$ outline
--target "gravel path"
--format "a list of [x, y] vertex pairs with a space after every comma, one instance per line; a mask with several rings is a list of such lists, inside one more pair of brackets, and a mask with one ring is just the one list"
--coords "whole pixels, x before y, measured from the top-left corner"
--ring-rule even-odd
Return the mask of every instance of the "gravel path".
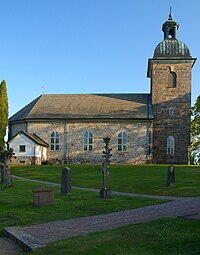
[[[13, 238], [28, 250], [33, 250], [37, 248], [43, 247], [49, 243], [52, 242], [65, 239], [74, 236], [85, 235], [92, 232], [108, 230], [122, 226], [143, 222], [147, 222], [161, 218], [182, 217], [200, 219], [200, 198], [184, 198], [155, 196], [132, 194], [128, 193], [128, 195], [141, 197], [142, 196], [154, 198], [164, 198], [173, 200], [173, 201], [163, 204], [151, 206], [135, 209], [95, 216], [85, 217], [53, 222], [22, 227], [17, 228], [13, 227], [5, 229], [7, 235]], [[115, 192], [115, 194], [122, 195], [127, 195], [127, 193]], [[41, 183], [55, 185], [50, 183], [39, 181]], [[98, 191], [92, 189], [94, 192]]]
[[143, 222], [147, 222], [158, 219], [163, 218], [192, 216], [196, 215], [196, 217], [200, 217], [200, 198], [195, 199], [179, 200], [163, 204], [145, 207], [137, 209], [129, 210], [101, 215], [86, 217], [77, 218], [68, 220], [58, 221], [42, 224], [27, 226], [19, 228], [8, 228], [7, 231], [20, 231], [22, 236], [24, 232], [24, 234], [29, 235], [35, 239], [40, 240], [40, 243], [44, 245], [48, 243], [64, 239], [71, 237], [80, 235], [84, 235], [88, 233], [99, 231], [108, 230], [122, 226]]
[[[151, 198], [160, 199], [175, 200], [179, 200], [188, 199], [188, 197], [181, 197], [167, 196], [151, 195], [139, 194], [129, 193], [114, 191], [112, 191], [112, 194], [117, 195], [129, 196], [134, 197], [138, 197]], [[39, 180], [35, 180], [27, 178], [17, 176], [13, 175], [12, 176], [12, 177], [18, 179], [33, 182], [49, 185], [55, 186], [59, 186], [60, 187], [61, 185], [56, 183], [48, 182]], [[72, 189], [74, 189], [90, 191], [99, 193], [100, 190], [98, 189], [90, 188], [86, 188], [82, 187], [72, 186]]]

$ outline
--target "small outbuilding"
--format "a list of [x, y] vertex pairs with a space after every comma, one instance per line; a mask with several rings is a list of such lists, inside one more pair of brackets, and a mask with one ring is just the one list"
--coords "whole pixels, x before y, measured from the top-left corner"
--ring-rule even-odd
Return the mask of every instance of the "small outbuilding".
[[9, 144], [9, 148], [11, 148], [14, 150], [15, 156], [12, 160], [13, 165], [14, 164], [34, 164], [39, 165], [43, 162], [47, 160], [47, 149], [49, 145], [43, 140], [38, 136], [35, 134], [31, 134], [23, 130], [22, 130], [13, 137], [8, 143]]

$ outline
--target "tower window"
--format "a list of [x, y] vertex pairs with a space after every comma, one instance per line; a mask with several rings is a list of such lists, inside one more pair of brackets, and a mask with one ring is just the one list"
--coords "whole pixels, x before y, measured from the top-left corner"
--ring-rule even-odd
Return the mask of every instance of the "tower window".
[[170, 155], [174, 155], [175, 147], [175, 141], [174, 136], [168, 136], [167, 141], [167, 154]]
[[169, 107], [169, 115], [174, 115], [174, 107]]
[[168, 87], [173, 88], [174, 88], [178, 85], [176, 84], [177, 82], [177, 76], [175, 72], [170, 72], [168, 76]]
[[128, 137], [126, 133], [124, 132], [120, 132], [118, 136], [118, 151], [122, 152], [126, 152], [128, 149]]
[[51, 150], [56, 151], [58, 151], [60, 148], [59, 143], [60, 145], [60, 137], [58, 132], [52, 132], [51, 135]]
[[92, 151], [93, 147], [93, 136], [92, 132], [86, 131], [84, 134], [84, 150], [87, 151]]

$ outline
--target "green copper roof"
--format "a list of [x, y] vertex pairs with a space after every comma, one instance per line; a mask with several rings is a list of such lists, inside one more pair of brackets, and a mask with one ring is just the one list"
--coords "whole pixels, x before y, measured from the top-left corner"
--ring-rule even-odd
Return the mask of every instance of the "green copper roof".
[[184, 43], [176, 39], [165, 39], [156, 46], [154, 53], [154, 58], [191, 58], [190, 53], [190, 51], [187, 45]]

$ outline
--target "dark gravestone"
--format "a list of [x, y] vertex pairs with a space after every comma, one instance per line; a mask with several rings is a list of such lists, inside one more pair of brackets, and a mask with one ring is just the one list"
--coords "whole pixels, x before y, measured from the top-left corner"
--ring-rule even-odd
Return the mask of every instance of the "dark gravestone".
[[175, 186], [175, 170], [173, 165], [169, 165], [168, 168], [167, 182], [167, 186]]
[[71, 191], [71, 172], [70, 168], [66, 167], [63, 170], [62, 168], [61, 183], [61, 194], [64, 195], [69, 195]]
[[0, 168], [1, 178], [1, 182], [3, 185], [4, 181], [4, 177], [3, 164], [0, 164]]

